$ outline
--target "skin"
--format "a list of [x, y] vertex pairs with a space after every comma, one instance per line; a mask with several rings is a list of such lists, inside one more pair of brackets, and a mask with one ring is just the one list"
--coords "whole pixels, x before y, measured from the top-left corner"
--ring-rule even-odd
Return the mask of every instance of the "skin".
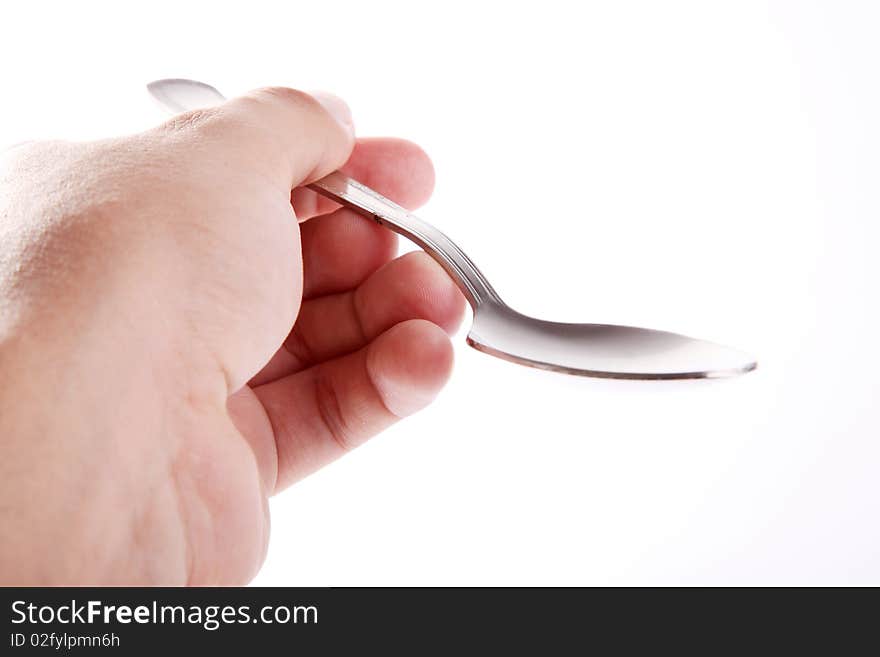
[[396, 258], [396, 236], [301, 187], [339, 167], [411, 209], [427, 201], [433, 186], [433, 170], [427, 157], [416, 145], [397, 139], [355, 139], [349, 109], [336, 97], [277, 88], [258, 90], [217, 107], [186, 114], [143, 134], [91, 143], [30, 143], [5, 152], [0, 170], [0, 582], [7, 584], [240, 584], [252, 579], [265, 557], [269, 532], [268, 498], [430, 402], [451, 374], [452, 350], [449, 338], [463, 316], [464, 299], [439, 266], [421, 251]]

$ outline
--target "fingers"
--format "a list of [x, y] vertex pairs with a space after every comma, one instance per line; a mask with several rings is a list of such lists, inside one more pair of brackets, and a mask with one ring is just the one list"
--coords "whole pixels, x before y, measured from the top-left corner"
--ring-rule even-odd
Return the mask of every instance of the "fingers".
[[305, 223], [301, 227], [304, 284], [303, 295], [305, 299], [350, 289], [356, 286], [374, 271], [394, 257], [397, 249], [397, 239], [394, 234], [348, 209], [340, 209], [328, 215], [319, 217]]
[[256, 171], [275, 179], [287, 189], [310, 182], [335, 170], [347, 161], [354, 145], [354, 136], [350, 113], [342, 100], [328, 95], [311, 95], [291, 88], [261, 88], [217, 106], [182, 114], [169, 121], [163, 128], [182, 138], [195, 137], [202, 144], [222, 147], [226, 158], [232, 157]]
[[[424, 204], [430, 196], [434, 185], [434, 171], [430, 160], [420, 147], [406, 140], [390, 138], [361, 138], [357, 142], [349, 160], [342, 168], [343, 172], [406, 208], [412, 210]], [[331, 212], [339, 208], [338, 204], [306, 188], [296, 188], [292, 194], [292, 201], [296, 215], [300, 221]]]
[[466, 303], [462, 294], [439, 264], [422, 251], [416, 251], [405, 255], [383, 266], [356, 289], [312, 299], [302, 305], [296, 324], [282, 347], [271, 360], [250, 382], [255, 385], [278, 379], [326, 360], [357, 350], [397, 323], [412, 319], [424, 319], [443, 328], [451, 336], [460, 324]]
[[299, 369], [358, 349], [397, 323], [412, 319], [425, 319], [441, 327], [449, 334], [454, 333], [460, 323], [465, 307], [464, 297], [440, 265], [424, 252], [419, 251], [407, 254], [385, 265], [354, 290], [314, 299], [303, 305], [296, 323], [284, 346], [293, 357], [294, 366]]
[[[396, 238], [388, 231], [350, 210], [339, 209], [328, 215], [317, 217], [303, 225], [301, 230], [304, 264], [304, 298], [341, 291], [354, 287], [380, 266], [392, 258], [396, 252]], [[349, 162], [344, 169], [379, 192], [406, 207], [414, 208], [428, 199], [433, 187], [433, 168], [428, 158], [418, 146], [402, 140], [385, 139], [359, 141]], [[338, 204], [318, 202], [324, 198], [306, 189], [296, 189], [294, 193], [297, 216], [310, 216]]]
[[277, 491], [298, 480], [352, 449], [400, 419], [424, 407], [435, 397], [450, 375], [453, 357], [451, 343], [441, 328], [423, 320], [411, 320], [395, 326], [359, 351], [255, 388], [254, 392], [262, 403], [275, 433], [278, 461]]

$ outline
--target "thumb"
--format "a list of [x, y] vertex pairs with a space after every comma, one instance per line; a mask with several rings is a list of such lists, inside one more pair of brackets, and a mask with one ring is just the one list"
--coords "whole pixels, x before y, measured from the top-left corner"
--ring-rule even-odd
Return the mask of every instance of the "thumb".
[[240, 163], [254, 168], [274, 178], [288, 189], [314, 181], [342, 166], [348, 159], [355, 144], [353, 123], [348, 105], [339, 98], [323, 92], [311, 94], [290, 88], [270, 87], [255, 90], [216, 106], [181, 114], [165, 124], [165, 128], [186, 138], [195, 137], [212, 148], [223, 150], [219, 157], [227, 158], [231, 155]]

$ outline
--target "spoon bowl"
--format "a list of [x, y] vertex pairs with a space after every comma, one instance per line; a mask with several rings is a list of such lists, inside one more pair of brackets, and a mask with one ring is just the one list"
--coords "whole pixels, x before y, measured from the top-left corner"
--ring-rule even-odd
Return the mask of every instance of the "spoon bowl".
[[607, 378], [632, 379], [671, 379], [720, 378], [744, 373], [755, 367], [754, 361], [738, 350], [664, 331], [617, 325], [551, 322], [523, 315], [506, 306], [489, 306], [476, 311], [467, 339], [468, 344], [480, 351], [518, 364], [570, 374]]

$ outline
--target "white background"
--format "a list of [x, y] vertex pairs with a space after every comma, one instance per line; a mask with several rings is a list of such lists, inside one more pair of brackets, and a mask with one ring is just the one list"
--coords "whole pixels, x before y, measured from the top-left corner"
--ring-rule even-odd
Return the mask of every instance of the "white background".
[[2, 7], [0, 38], [3, 84], [0, 143], [47, 137], [89, 138], [138, 130], [164, 118], [143, 92], [143, 83], [162, 76], [202, 78], [230, 94], [267, 83], [330, 90], [349, 100], [361, 135], [400, 135], [422, 143], [436, 162], [436, 196], [420, 214], [459, 241], [510, 304], [523, 312], [558, 320], [630, 323], [680, 331], [739, 346], [758, 354], [761, 369], [740, 379], [718, 382], [644, 383], [578, 379], [518, 367], [472, 351], [457, 337], [457, 366], [452, 381], [435, 405], [273, 500], [273, 536], [268, 559], [256, 582], [264, 585], [461, 584], [880, 584], [880, 424], [877, 407], [880, 325], [877, 308], [880, 154], [880, 4], [869, 2], [504, 2], [335, 2], [220, 3], [17, 3]]

